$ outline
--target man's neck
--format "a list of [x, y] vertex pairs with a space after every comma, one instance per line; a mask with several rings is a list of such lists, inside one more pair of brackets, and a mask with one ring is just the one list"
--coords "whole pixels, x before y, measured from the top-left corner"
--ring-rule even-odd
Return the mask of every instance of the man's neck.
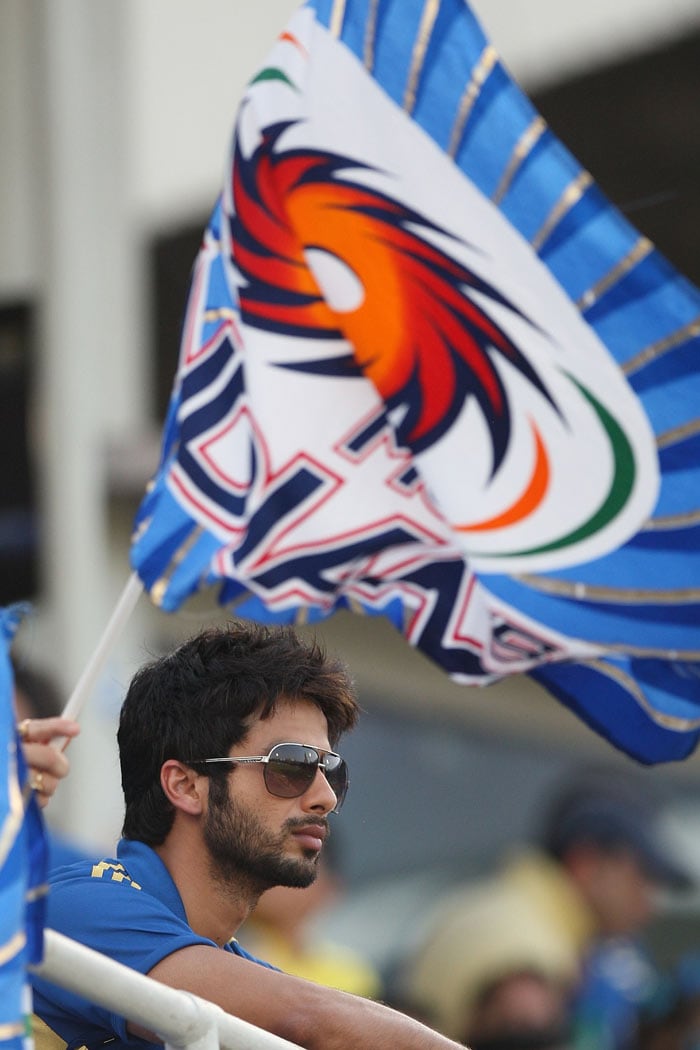
[[179, 828], [171, 832], [164, 843], [154, 848], [170, 874], [180, 895], [189, 925], [194, 932], [213, 941], [222, 947], [232, 939], [257, 902], [260, 893], [243, 882], [233, 885], [230, 879], [225, 882], [213, 871], [208, 853], [198, 836], [189, 836], [185, 829]]

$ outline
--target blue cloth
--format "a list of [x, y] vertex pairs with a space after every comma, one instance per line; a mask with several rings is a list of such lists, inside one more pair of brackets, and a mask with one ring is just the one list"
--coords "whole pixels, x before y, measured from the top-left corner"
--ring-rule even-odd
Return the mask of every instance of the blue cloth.
[[9, 646], [22, 614], [22, 606], [0, 609], [0, 827], [2, 831], [0, 838], [0, 1047], [4, 1050], [23, 1050], [25, 1044], [28, 989], [26, 970], [27, 964], [39, 962], [42, 956], [47, 862], [44, 824], [36, 798], [28, 785], [28, 773], [15, 723], [12, 668], [9, 657]]
[[[190, 928], [180, 895], [168, 871], [156, 853], [143, 843], [122, 839], [117, 847], [117, 857], [93, 864], [82, 862], [61, 869], [53, 875], [47, 917], [47, 926], [144, 974], [171, 953], [192, 945], [217, 946], [214, 941], [198, 935]], [[34, 981], [34, 1012], [71, 1047], [85, 1045], [91, 1048], [116, 1037], [109, 1047], [153, 1045], [128, 1033], [124, 1018], [35, 976]], [[222, 949], [268, 967], [232, 941]]]
[[584, 963], [582, 979], [575, 998], [573, 1016], [573, 1050], [633, 1050], [636, 1045], [637, 1027], [643, 1007], [651, 1000], [657, 986], [658, 976], [650, 958], [636, 941], [626, 937], [603, 939], [595, 944]]

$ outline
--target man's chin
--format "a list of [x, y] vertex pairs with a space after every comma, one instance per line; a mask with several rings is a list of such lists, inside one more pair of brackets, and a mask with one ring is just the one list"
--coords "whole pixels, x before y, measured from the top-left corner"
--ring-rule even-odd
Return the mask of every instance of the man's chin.
[[289, 865], [284, 872], [284, 882], [281, 877], [278, 885], [282, 885], [292, 888], [306, 888], [314, 882], [317, 876], [317, 870], [318, 854], [309, 852], [306, 856], [306, 861], [298, 862]]

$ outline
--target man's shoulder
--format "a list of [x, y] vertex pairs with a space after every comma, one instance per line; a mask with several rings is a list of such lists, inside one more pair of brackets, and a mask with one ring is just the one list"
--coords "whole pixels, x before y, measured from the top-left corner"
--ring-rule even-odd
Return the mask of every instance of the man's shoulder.
[[92, 901], [103, 901], [105, 891], [111, 892], [116, 889], [142, 891], [142, 883], [132, 870], [117, 856], [98, 858], [80, 860], [70, 864], [61, 866], [50, 872], [49, 912], [55, 915], [74, 907], [90, 910]]
[[145, 930], [176, 930], [186, 933], [189, 929], [181, 899], [167, 870], [154, 850], [142, 843], [125, 843], [121, 840], [115, 856], [79, 862], [58, 869], [51, 874], [48, 901], [48, 924], [60, 932], [100, 950], [111, 948], [114, 940], [121, 941], [121, 931], [129, 931], [132, 936]]
[[87, 883], [128, 887], [139, 890], [146, 886], [157, 893], [162, 886], [171, 882], [166, 869], [154, 850], [145, 844], [122, 839], [118, 844], [115, 855], [88, 857], [55, 868], [50, 875], [51, 886], [59, 890], [75, 883]]
[[83, 875], [91, 880], [97, 880], [104, 884], [108, 883], [131, 888], [137, 890], [142, 890], [142, 885], [121, 860], [114, 858], [100, 860], [88, 866], [90, 870]]
[[130, 886], [136, 889], [142, 889], [140, 885], [121, 860], [115, 857], [107, 857], [99, 859], [84, 859], [66, 865], [62, 865], [53, 870], [50, 875], [50, 881], [52, 892], [59, 891], [76, 883], [89, 883], [96, 880], [102, 883], [113, 883]]
[[[145, 975], [165, 957], [193, 945], [216, 947], [213, 942], [196, 934], [189, 925], [176, 887], [156, 852], [142, 843], [120, 844], [116, 856], [89, 862], [80, 862], [58, 870], [52, 878], [47, 904], [47, 926], [72, 939]], [[133, 1043], [127, 1036], [125, 1022], [108, 1011], [35, 975], [33, 979], [35, 1012], [70, 1045], [76, 1038], [84, 1043], [88, 1032], [117, 1037], [117, 1041]]]

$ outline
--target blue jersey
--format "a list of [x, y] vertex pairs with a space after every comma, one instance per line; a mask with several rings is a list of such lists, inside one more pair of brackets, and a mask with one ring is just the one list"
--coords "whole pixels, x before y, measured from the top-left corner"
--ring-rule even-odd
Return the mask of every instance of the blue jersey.
[[658, 985], [658, 975], [650, 959], [639, 944], [632, 938], [622, 936], [603, 939], [594, 945], [584, 963], [581, 980], [573, 1002], [573, 1035], [572, 1046], [577, 1050], [632, 1050], [637, 1044], [637, 1028], [643, 1009], [649, 1002]]
[[[198, 935], [190, 928], [179, 893], [168, 871], [156, 853], [143, 843], [122, 839], [115, 858], [94, 863], [79, 862], [53, 873], [48, 897], [47, 926], [145, 975], [161, 960], [175, 951], [193, 945], [206, 945], [222, 950], [214, 941]], [[124, 1018], [36, 976], [34, 980], [34, 1012], [71, 1047], [87, 1046], [90, 1050], [110, 1040], [110, 1050], [126, 1045], [144, 1047], [153, 1045], [128, 1033]], [[222, 949], [268, 967], [233, 941]]]

